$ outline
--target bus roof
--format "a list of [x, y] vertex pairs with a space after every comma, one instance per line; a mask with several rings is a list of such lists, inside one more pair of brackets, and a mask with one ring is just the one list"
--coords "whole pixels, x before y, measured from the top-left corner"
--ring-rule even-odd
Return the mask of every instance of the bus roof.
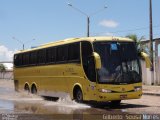
[[128, 42], [132, 42], [134, 41], [128, 38], [120, 37], [83, 37], [81, 38], [70, 38], [62, 40], [51, 42], [49, 42], [49, 43], [38, 46], [38, 47], [25, 50], [21, 50], [16, 53], [20, 53], [27, 52], [40, 49], [49, 47], [61, 45], [71, 43], [83, 41], [87, 41], [91, 42], [96, 41], [115, 41]]

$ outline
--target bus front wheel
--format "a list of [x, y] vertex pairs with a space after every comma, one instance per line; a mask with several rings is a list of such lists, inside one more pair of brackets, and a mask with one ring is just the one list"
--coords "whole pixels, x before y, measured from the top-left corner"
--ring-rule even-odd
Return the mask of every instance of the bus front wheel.
[[75, 101], [79, 103], [82, 103], [83, 101], [83, 96], [82, 91], [79, 87], [77, 90], [76, 88], [75, 97]]

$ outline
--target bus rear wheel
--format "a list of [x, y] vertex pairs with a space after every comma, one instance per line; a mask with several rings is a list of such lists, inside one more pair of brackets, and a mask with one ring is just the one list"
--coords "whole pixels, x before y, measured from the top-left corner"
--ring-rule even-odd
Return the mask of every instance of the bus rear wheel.
[[83, 101], [83, 95], [81, 89], [77, 89], [75, 95], [75, 101], [79, 103], [82, 103]]
[[26, 84], [24, 88], [24, 92], [25, 90], [28, 94], [30, 92], [29, 85]]

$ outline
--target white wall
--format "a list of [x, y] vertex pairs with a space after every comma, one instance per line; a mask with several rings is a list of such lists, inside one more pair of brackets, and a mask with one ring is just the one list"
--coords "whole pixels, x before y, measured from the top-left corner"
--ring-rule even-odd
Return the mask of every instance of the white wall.
[[1, 73], [0, 71], [0, 79], [13, 79], [13, 71], [8, 71]]

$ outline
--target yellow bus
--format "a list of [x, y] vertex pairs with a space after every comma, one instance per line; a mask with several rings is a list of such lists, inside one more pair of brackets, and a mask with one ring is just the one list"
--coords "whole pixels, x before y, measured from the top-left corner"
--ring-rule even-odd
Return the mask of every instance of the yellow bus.
[[118, 104], [123, 100], [130, 99], [139, 99], [142, 95], [142, 80], [140, 63], [139, 59], [141, 55], [145, 58], [148, 68], [149, 66], [149, 60], [148, 56], [144, 53], [137, 53], [136, 43], [130, 39], [126, 38], [116, 37], [87, 37], [85, 38], [74, 38], [62, 40], [45, 44], [36, 48], [25, 50], [20, 51], [14, 54], [14, 78], [15, 88], [17, 91], [24, 90], [36, 94], [43, 96], [58, 97], [63, 97], [67, 95], [78, 102], [87, 101], [92, 101], [103, 102], [110, 101], [111, 103]]

